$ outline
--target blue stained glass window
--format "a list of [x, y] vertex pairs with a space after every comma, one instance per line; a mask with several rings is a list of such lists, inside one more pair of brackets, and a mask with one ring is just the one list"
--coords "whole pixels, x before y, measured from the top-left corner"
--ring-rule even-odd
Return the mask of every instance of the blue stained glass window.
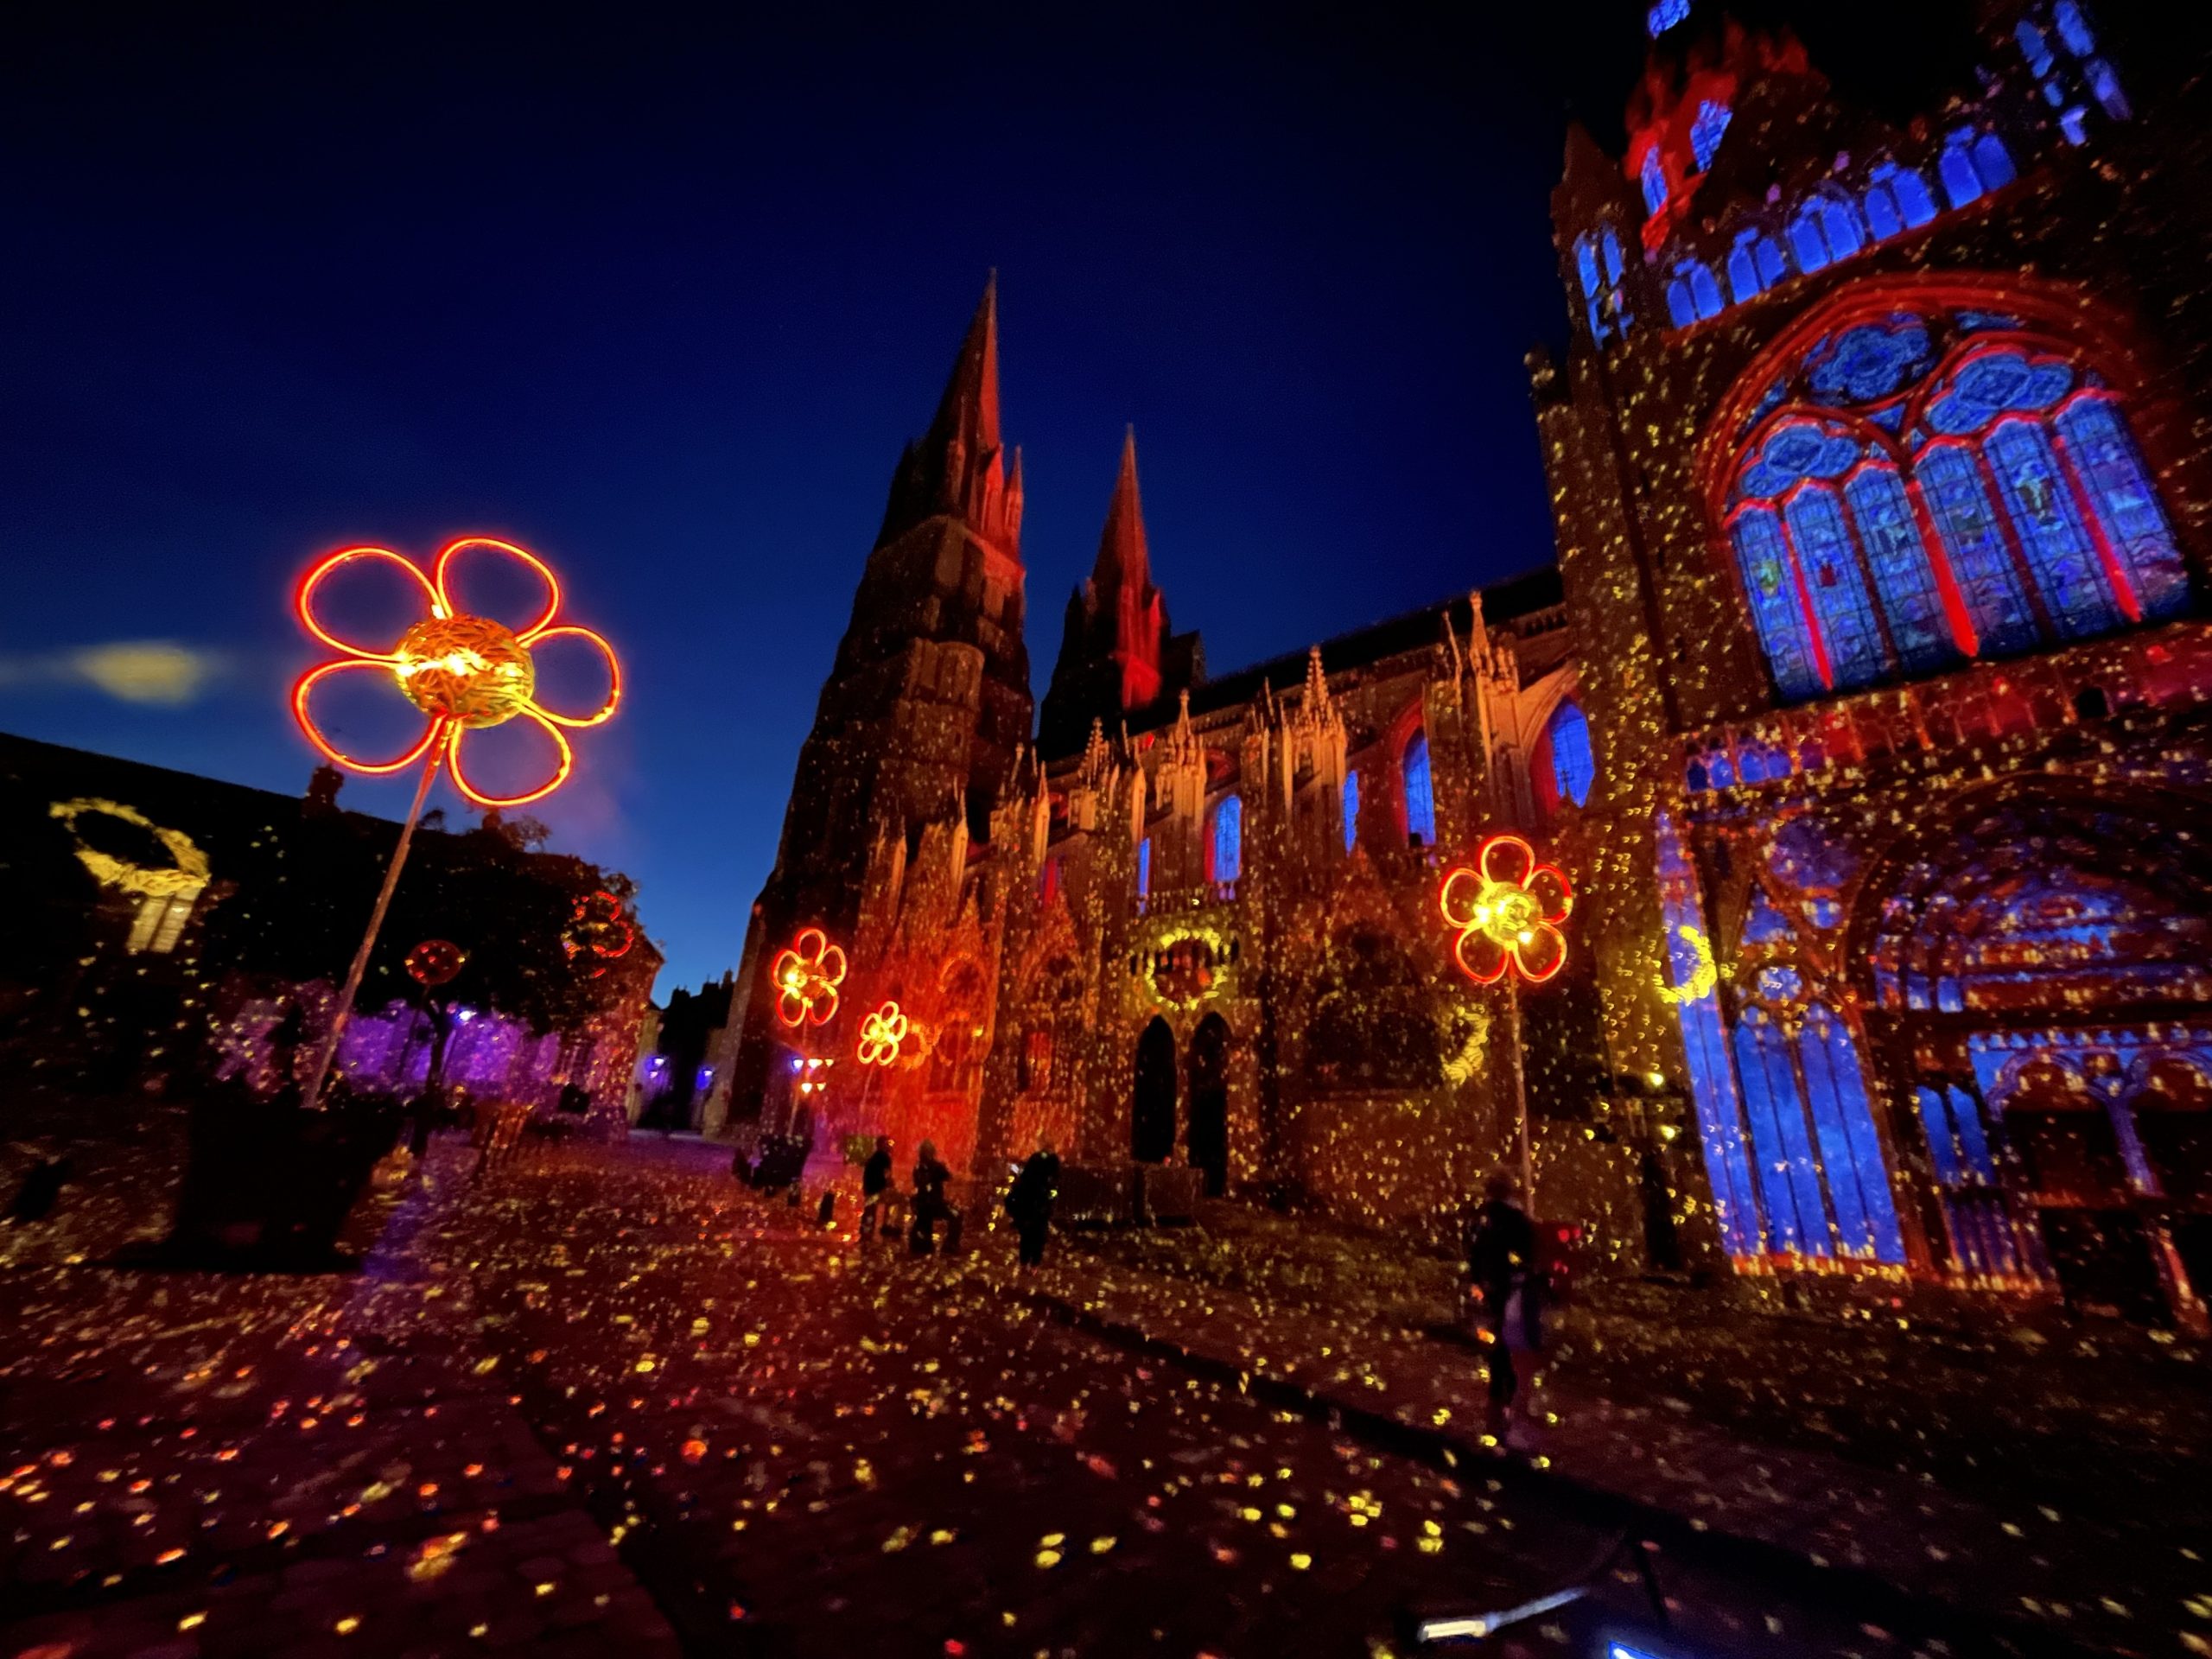
[[1808, 1101], [1821, 1147], [1824, 1171], [1842, 1245], [1850, 1252], [1895, 1265], [1905, 1258], [1888, 1175], [1853, 1040], [1845, 1021], [1817, 1002], [1808, 1009], [1799, 1046]]
[[1986, 1184], [1994, 1184], [1998, 1179], [1979, 1103], [1969, 1092], [1955, 1085], [1948, 1089], [1952, 1124], [1965, 1157], [1966, 1172]]
[[1825, 644], [1832, 689], [1845, 690], [1867, 684], [1883, 677], [1892, 665], [1837, 497], [1830, 487], [1816, 485], [1797, 490], [1784, 507], [1784, 519]]
[[2087, 57], [2096, 50], [2094, 35], [2081, 8], [2075, 0], [2058, 0], [2053, 10], [2053, 20], [2062, 38], [2069, 50], [2077, 56]]
[[2120, 623], [2120, 613], [2044, 428], [2024, 419], [2009, 419], [1999, 423], [1986, 437], [1985, 448], [2005, 505], [2053, 623], [2063, 637], [2080, 637], [2109, 630]]
[[1347, 855], [1352, 851], [1357, 843], [1360, 799], [1360, 789], [1357, 772], [1350, 770], [1347, 773], [1342, 790], [1342, 808], [1344, 846]]
[[1408, 830], [1425, 846], [1433, 844], [1435, 838], [1435, 820], [1428, 747], [1423, 733], [1416, 729], [1403, 750], [1402, 767]]
[[2005, 143], [1994, 133], [1983, 132], [1973, 140], [1973, 153], [1975, 169], [1986, 188], [1994, 190], [2012, 182], [2018, 175]]
[[1783, 279], [1788, 271], [1778, 246], [1771, 237], [1752, 229], [1740, 232], [1727, 264], [1732, 295], [1738, 302], [1745, 302]]
[[1965, 134], [1958, 134], [1948, 143], [1939, 159], [1938, 171], [1952, 207], [1961, 207], [1979, 199], [1984, 188], [1972, 157], [1964, 143]]
[[[1763, 887], [1753, 887], [1742, 932], [1743, 944], [1761, 944], [1795, 941], [1796, 932], [1786, 917], [1776, 907]], [[1795, 988], [1787, 982], [1777, 982], [1776, 990], [1763, 990], [1763, 994], [1787, 996]]]
[[2086, 143], [2088, 136], [2086, 107], [2077, 105], [2062, 111], [2058, 120], [2062, 133], [2071, 144], [2077, 146]]
[[1725, 308], [1719, 288], [1710, 268], [1699, 260], [1685, 262], [1681, 269], [1688, 282], [1700, 319], [1716, 316]]
[[1712, 99], [1701, 100], [1691, 129], [1691, 143], [1697, 167], [1701, 171], [1709, 168], [1731, 119], [1731, 111], [1726, 104]]
[[1923, 376], [1928, 368], [1932, 353], [1927, 325], [1914, 319], [1897, 322], [1866, 324], [1846, 331], [1813, 364], [1807, 379], [1811, 391], [1823, 400], [1840, 404], [1865, 404], [1885, 399]]
[[1916, 459], [1915, 474], [1960, 586], [1983, 654], [2001, 654], [2034, 645], [2038, 636], [2037, 623], [1974, 458], [1962, 445], [1947, 443], [1929, 446]]
[[1686, 283], [1679, 277], [1669, 282], [1666, 292], [1669, 318], [1676, 327], [1686, 327], [1700, 320]]
[[1785, 1037], [1762, 1010], [1747, 1009], [1735, 1029], [1733, 1046], [1758, 1160], [1759, 1180], [1772, 1240], [1777, 1249], [1823, 1257], [1833, 1253], [1817, 1164], [1795, 1069]]
[[1148, 894], [1152, 844], [1152, 840], [1148, 836], [1139, 842], [1136, 875], [1136, 891], [1141, 895]]
[[1879, 181], [1869, 185], [1864, 199], [1864, 209], [1868, 226], [1878, 241], [1901, 233], [1905, 227], [1898, 204], [1895, 201], [1893, 187]]
[[1622, 280], [1623, 264], [1619, 243], [1613, 231], [1607, 227], [1602, 233], [1602, 251], [1606, 276], [1609, 283], [1617, 284]]
[[1935, 575], [1902, 481], [1894, 467], [1885, 464], [1865, 467], [1847, 482], [1845, 492], [1898, 656], [1910, 671], [1946, 665], [1959, 655], [1942, 611]]
[[1825, 232], [1832, 257], [1840, 260], [1857, 252], [1865, 245], [1865, 232], [1852, 206], [1847, 201], [1832, 196], [1822, 198], [1819, 209], [1822, 229]]
[[1809, 203], [1792, 219], [1788, 228], [1788, 238], [1800, 270], [1809, 273], [1823, 268], [1830, 262], [1831, 255], [1820, 223], [1817, 208]]
[[1999, 413], [2015, 410], [2042, 410], [2054, 406], [2075, 385], [2076, 372], [2070, 364], [2054, 359], [2036, 359], [2022, 350], [1991, 350], [1972, 358], [1959, 368], [1928, 409], [1929, 425], [1937, 433], [1951, 436], [1977, 432]]
[[1916, 1099], [1937, 1181], [1945, 1187], [1956, 1187], [1965, 1184], [1962, 1168], [1944, 1092], [1923, 1084], [1916, 1090]]
[[1682, 22], [1688, 15], [1690, 0], [1658, 0], [1647, 10], [1647, 30], [1650, 37], [1656, 39], [1667, 30]]
[[2015, 35], [2033, 74], [2039, 78], [2050, 74], [2054, 66], [2054, 58], [2048, 41], [2042, 30], [2031, 20], [2023, 17], [2016, 25]]
[[1888, 181], [1906, 225], [1914, 227], [1928, 223], [1936, 215], [1937, 209], [1933, 194], [1923, 175], [1914, 168], [1900, 168]]
[[1640, 181], [1648, 213], [1656, 213], [1666, 202], [1668, 192], [1667, 181], [1659, 147], [1656, 143], [1647, 151], [1640, 169]]
[[1548, 723], [1551, 762], [1559, 795], [1580, 806], [1586, 804], [1594, 777], [1594, 760], [1590, 742], [1586, 718], [1578, 705], [1567, 701], [1558, 707]]
[[1586, 315], [1592, 337], [1601, 343], [1609, 336], [1604, 318], [1604, 302], [1605, 291], [1599, 272], [1595, 240], [1586, 234], [1576, 243], [1576, 265], [1585, 297]]
[[2116, 74], [2108, 63], [2102, 59], [2090, 60], [2083, 67], [2094, 94], [2109, 116], [2115, 120], [2128, 120], [2132, 115], [2132, 108], [2120, 86]]
[[1732, 536], [1757, 632], [1780, 692], [1786, 697], [1808, 697], [1823, 690], [1797, 590], [1793, 559], [1783, 536], [1779, 521], [1771, 510], [1762, 507], [1741, 512], [1732, 524]]
[[1236, 881], [1241, 874], [1241, 835], [1242, 816], [1241, 798], [1233, 794], [1224, 798], [1216, 810], [1212, 842], [1211, 880], [1224, 883]]
[[[1734, 1255], [1754, 1255], [1763, 1249], [1763, 1227], [1758, 1192], [1748, 1154], [1736, 1081], [1716, 996], [1710, 991], [1676, 1005], [1707, 1177], [1726, 1249]], [[1657, 818], [1657, 858], [1673, 984], [1688, 985], [1701, 963], [1697, 948], [1682, 932], [1704, 938], [1704, 918], [1692, 872], [1670, 815], [1662, 812]]]
[[2143, 616], [2154, 619], [2178, 613], [2189, 598], [2187, 570], [2145, 464], [2120, 411], [2107, 397], [2086, 395], [2068, 406], [2055, 422], [2060, 436], [2100, 518], [2110, 544], [2124, 561], [2132, 576]]

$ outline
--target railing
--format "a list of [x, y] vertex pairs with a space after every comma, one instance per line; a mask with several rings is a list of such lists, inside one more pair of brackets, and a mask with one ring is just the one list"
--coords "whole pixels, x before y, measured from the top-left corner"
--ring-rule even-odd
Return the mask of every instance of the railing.
[[1138, 916], [1156, 916], [1185, 912], [1235, 903], [1239, 880], [1233, 879], [1224, 881], [1210, 881], [1179, 888], [1160, 890], [1137, 894], [1135, 909]]

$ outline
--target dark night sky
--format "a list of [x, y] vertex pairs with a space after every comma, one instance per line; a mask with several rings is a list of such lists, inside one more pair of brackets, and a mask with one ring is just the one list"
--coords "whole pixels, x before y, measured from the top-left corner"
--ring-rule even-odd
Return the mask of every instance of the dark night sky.
[[[873, 16], [823, 8], [782, 27], [682, 22], [609, 6], [588, 24], [519, 15], [319, 11], [145, 24], [83, 6], [48, 13], [0, 78], [8, 303], [0, 309], [0, 532], [10, 588], [0, 612], [0, 728], [297, 793], [312, 759], [284, 712], [283, 687], [314, 656], [287, 614], [288, 584], [313, 553], [359, 538], [423, 553], [463, 529], [511, 535], [564, 570], [576, 615], [614, 638], [632, 675], [623, 717], [580, 739], [580, 781], [539, 809], [563, 846], [630, 871], [671, 963], [662, 991], [735, 963], [747, 908], [772, 859], [785, 794], [903, 442], [925, 427], [987, 268], [1001, 270], [1005, 423], [1027, 460], [1032, 661], [1041, 692], [1067, 593], [1092, 560], [1124, 422], [1136, 423], [1156, 578], [1218, 672], [1542, 562], [1551, 544], [1522, 354], [1564, 328], [1545, 219], [1568, 99], [1616, 111], [1641, 53], [1640, 7], [1536, 8], [1502, 35], [1459, 6], [1445, 14], [1267, 12], [1202, 22], [1127, 9]], [[100, 689], [86, 647], [170, 639], [206, 655], [213, 674], [188, 701], [135, 702]], [[347, 803], [397, 815], [406, 785], [353, 779]]]

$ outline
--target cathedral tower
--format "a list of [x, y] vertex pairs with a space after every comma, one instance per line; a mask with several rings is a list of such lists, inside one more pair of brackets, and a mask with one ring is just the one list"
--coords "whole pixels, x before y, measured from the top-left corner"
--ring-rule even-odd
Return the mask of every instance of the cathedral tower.
[[1033, 715], [1024, 634], [1024, 571], [1019, 554], [1023, 489], [1019, 454], [1007, 457], [1001, 438], [995, 276], [978, 305], [927, 433], [903, 451], [892, 480], [883, 519], [855, 593], [851, 616], [799, 758], [775, 867], [753, 908], [742, 964], [747, 1028], [733, 1084], [740, 1097], [763, 1088], [776, 1030], [768, 965], [800, 929], [817, 925], [849, 950], [868, 901], [872, 851], [895, 842], [912, 852], [932, 829], [962, 846], [988, 840], [991, 806], [1009, 782]]
[[1164, 596], [1152, 582], [1132, 428], [1127, 434], [1093, 575], [1071, 597], [1065, 616], [1063, 641], [1040, 715], [1039, 752], [1052, 757], [1079, 752], [1094, 720], [1109, 728], [1173, 703], [1175, 695], [1203, 680], [1203, 654], [1197, 632], [1175, 637], [1170, 631]]

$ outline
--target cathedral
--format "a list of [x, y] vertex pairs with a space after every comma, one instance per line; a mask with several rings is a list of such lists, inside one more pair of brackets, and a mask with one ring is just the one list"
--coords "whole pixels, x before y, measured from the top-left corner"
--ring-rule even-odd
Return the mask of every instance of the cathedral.
[[[1658, 0], [1619, 155], [1573, 126], [1553, 207], [1569, 345], [1529, 361], [1558, 546], [1530, 550], [1524, 575], [1236, 671], [1211, 676], [1197, 632], [1175, 632], [1152, 563], [1133, 435], [1113, 476], [1095, 571], [1070, 600], [1044, 705], [1033, 709], [1026, 646], [1020, 461], [1001, 436], [995, 291], [986, 290], [928, 432], [905, 453], [798, 769], [777, 864], [755, 905], [739, 976], [731, 1114], [813, 1128], [818, 1152], [882, 1132], [985, 1178], [1043, 1141], [1101, 1190], [1203, 1187], [1441, 1234], [1495, 1169], [1533, 1177], [1535, 1207], [1612, 1263], [1911, 1279], [2202, 1327], [2212, 1255], [2212, 867], [2196, 821], [2212, 802], [2212, 485], [2202, 452], [2212, 394], [2204, 91], [2072, 0], [1982, 0], [1970, 47], [1908, 110], [1827, 77], [1796, 36], [1683, 0]], [[1452, 885], [1498, 848], [1557, 869], [1564, 956], [1490, 978], [1453, 947]]]

